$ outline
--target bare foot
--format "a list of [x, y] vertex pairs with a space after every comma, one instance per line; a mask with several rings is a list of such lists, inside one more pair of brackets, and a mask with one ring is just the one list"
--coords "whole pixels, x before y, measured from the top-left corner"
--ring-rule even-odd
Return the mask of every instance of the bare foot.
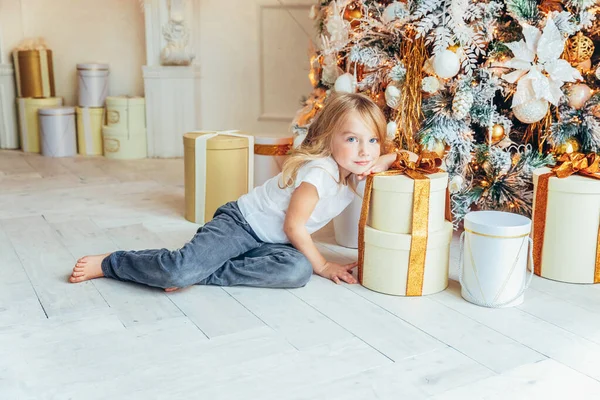
[[106, 253], [104, 254], [87, 256], [80, 258], [77, 262], [69, 279], [70, 283], [76, 283], [85, 281], [91, 279], [102, 277], [104, 276], [101, 267], [102, 260], [112, 253]]
[[175, 287], [170, 287], [163, 290], [166, 292], [174, 292], [180, 289], [181, 288]]

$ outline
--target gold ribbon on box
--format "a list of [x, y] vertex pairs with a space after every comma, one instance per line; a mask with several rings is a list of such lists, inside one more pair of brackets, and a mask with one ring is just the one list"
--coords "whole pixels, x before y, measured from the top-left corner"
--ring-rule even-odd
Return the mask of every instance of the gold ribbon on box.
[[[422, 292], [428, 236], [429, 200], [430, 192], [430, 179], [425, 175], [440, 172], [441, 160], [435, 153], [423, 152], [415, 163], [410, 161], [408, 153], [402, 152], [397, 152], [396, 160], [392, 165], [390, 170], [372, 175], [367, 177], [359, 222], [358, 277], [361, 285], [363, 281], [363, 272], [365, 247], [364, 236], [369, 210], [374, 176], [383, 176], [406, 175], [414, 180], [412, 227], [406, 290], [406, 296], [420, 296]], [[446, 212], [446, 218], [450, 219], [450, 212], [447, 191]]]
[[[558, 159], [556, 166], [549, 172], [539, 176], [536, 191], [535, 212], [533, 224], [533, 246], [534, 274], [541, 276], [542, 249], [543, 249], [546, 220], [546, 214], [547, 208], [549, 179], [554, 176], [563, 179], [575, 174], [587, 177], [600, 180], [600, 157], [594, 153], [586, 155], [581, 153], [562, 154]], [[600, 283], [600, 230], [599, 228], [597, 239], [596, 258], [594, 276], [594, 283]]]
[[290, 153], [292, 145], [290, 144], [270, 145], [258, 144], [254, 144], [254, 154], [260, 155], [273, 156], [282, 156], [287, 155]]

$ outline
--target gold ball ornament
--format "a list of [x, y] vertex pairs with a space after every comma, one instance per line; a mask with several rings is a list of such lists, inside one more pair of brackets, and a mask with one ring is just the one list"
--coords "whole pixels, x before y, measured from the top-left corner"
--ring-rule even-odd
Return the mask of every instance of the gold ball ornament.
[[360, 25], [360, 19], [363, 18], [362, 8], [361, 8], [360, 4], [353, 3], [348, 5], [345, 9], [343, 15], [344, 19], [350, 22], [351, 27], [354, 28]]
[[594, 52], [594, 45], [593, 41], [589, 38], [585, 36], [579, 31], [576, 35], [568, 39], [565, 45], [564, 53], [566, 57], [565, 58], [573, 65], [577, 65], [591, 58]]
[[492, 138], [492, 143], [496, 143], [503, 139], [505, 135], [505, 130], [503, 126], [504, 125], [496, 124], [492, 127], [491, 140]]
[[564, 154], [570, 154], [576, 152], [578, 152], [581, 148], [581, 146], [579, 140], [574, 137], [572, 137], [564, 141], [566, 142], [555, 147], [554, 152], [557, 156]]
[[443, 158], [445, 153], [446, 147], [443, 141], [436, 141], [433, 146], [428, 150], [431, 151], [438, 155], [441, 158]]

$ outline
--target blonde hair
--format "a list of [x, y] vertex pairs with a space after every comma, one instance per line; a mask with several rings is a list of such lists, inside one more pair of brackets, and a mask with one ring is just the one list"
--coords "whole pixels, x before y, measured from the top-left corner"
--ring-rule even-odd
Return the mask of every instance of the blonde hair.
[[[313, 160], [331, 156], [331, 144], [335, 133], [339, 131], [348, 114], [352, 112], [357, 112], [366, 124], [373, 130], [377, 137], [380, 145], [382, 154], [388, 150], [386, 130], [386, 119], [380, 108], [366, 95], [351, 93], [333, 94], [327, 100], [323, 108], [310, 125], [307, 135], [302, 144], [294, 150], [282, 167], [282, 188], [294, 186], [298, 171], [305, 164]], [[340, 176], [340, 183], [348, 185], [348, 179]]]

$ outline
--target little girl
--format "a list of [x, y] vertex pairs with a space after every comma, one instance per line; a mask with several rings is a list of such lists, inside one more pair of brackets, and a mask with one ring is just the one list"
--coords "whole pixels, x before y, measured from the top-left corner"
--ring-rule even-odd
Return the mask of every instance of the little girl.
[[221, 206], [216, 212], [213, 219], [199, 229], [191, 241], [178, 250], [159, 249], [136, 251], [118, 251], [102, 255], [86, 256], [77, 261], [69, 280], [74, 283], [104, 276], [125, 281], [132, 281], [170, 291], [196, 284], [229, 286], [238, 285], [280, 288], [303, 287], [314, 273], [337, 282], [357, 283], [351, 272], [357, 263], [342, 265], [326, 260], [313, 242], [311, 234], [324, 226], [347, 207], [353, 198], [356, 181], [372, 173], [387, 170], [395, 159], [395, 154], [380, 155], [386, 139], [386, 120], [378, 106], [367, 97], [359, 94], [336, 94], [331, 97], [311, 125], [303, 143], [285, 162], [282, 172], [237, 200]]

